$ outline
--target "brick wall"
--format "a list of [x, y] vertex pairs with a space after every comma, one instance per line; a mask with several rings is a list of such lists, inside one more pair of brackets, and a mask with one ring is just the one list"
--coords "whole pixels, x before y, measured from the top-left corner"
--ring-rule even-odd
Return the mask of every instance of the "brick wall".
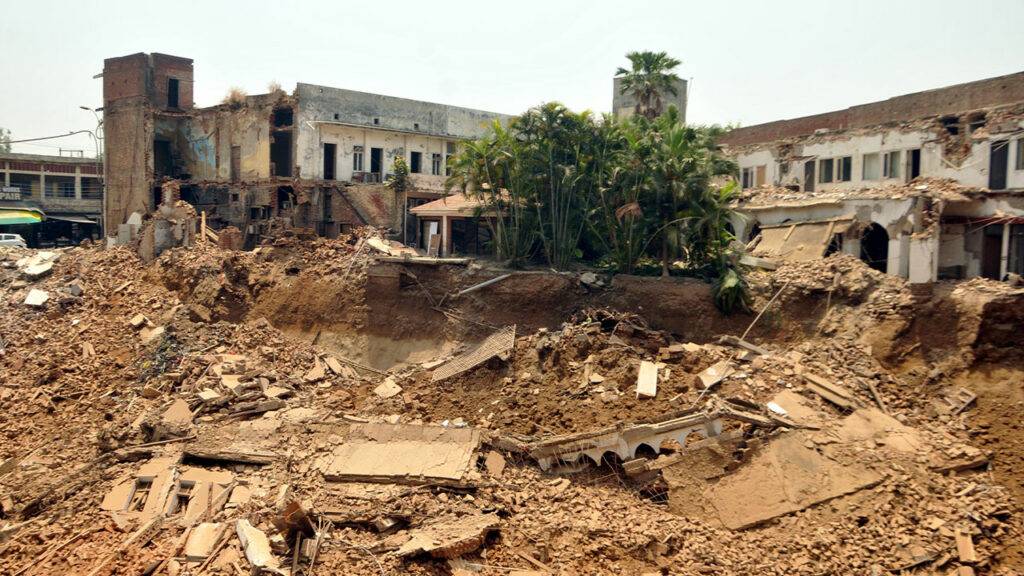
[[154, 105], [165, 109], [168, 105], [168, 79], [173, 78], [179, 81], [179, 94], [178, 109], [190, 109], [193, 105], [193, 63], [191, 59], [156, 53], [152, 53], [153, 71]]
[[1024, 71], [1014, 74], [899, 96], [882, 101], [855, 106], [842, 110], [788, 120], [783, 120], [735, 129], [722, 137], [719, 142], [733, 147], [813, 134], [818, 129], [838, 130], [865, 127], [926, 117], [953, 114], [976, 109], [1004, 105], [1024, 101]]
[[104, 60], [103, 81], [104, 103], [129, 98], [148, 97], [149, 58], [144, 52], [131, 55]]

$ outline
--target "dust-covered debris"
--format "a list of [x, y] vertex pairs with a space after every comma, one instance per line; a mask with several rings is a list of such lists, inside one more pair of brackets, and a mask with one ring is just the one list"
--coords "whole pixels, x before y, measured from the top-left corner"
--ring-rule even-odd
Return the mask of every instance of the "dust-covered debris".
[[[0, 573], [34, 573], [237, 573], [258, 566], [284, 572], [433, 574], [448, 570], [447, 558], [462, 570], [574, 573], [872, 574], [914, 567], [923, 573], [1009, 574], [1020, 568], [1019, 467], [1018, 391], [1007, 385], [1021, 376], [1013, 331], [1024, 290], [977, 281], [937, 286], [930, 300], [916, 298], [902, 280], [877, 273], [850, 256], [839, 256], [749, 273], [758, 311], [784, 284], [788, 287], [747, 335], [750, 318], [692, 318], [709, 329], [680, 336], [613, 282], [596, 291], [559, 275], [523, 274], [454, 300], [442, 298], [508, 272], [439, 264], [411, 274], [401, 262], [381, 262], [357, 246], [376, 232], [360, 231], [336, 240], [305, 240], [285, 233], [247, 253], [204, 243], [165, 250], [147, 265], [128, 247], [53, 250], [48, 273], [29, 278], [21, 272], [33, 251], [0, 248], [0, 368], [0, 551]], [[499, 349], [457, 362], [502, 327], [516, 324]], [[39, 309], [23, 305], [31, 290], [46, 291], [52, 299]], [[448, 362], [461, 369], [437, 382], [431, 376]], [[643, 365], [655, 366], [653, 382], [640, 374]]]

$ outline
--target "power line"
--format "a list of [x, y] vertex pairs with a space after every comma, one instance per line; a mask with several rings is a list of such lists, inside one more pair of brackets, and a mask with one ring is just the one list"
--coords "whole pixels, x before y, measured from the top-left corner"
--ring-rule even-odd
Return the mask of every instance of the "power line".
[[62, 138], [78, 134], [92, 134], [92, 130], [80, 130], [76, 131], [73, 131], [66, 134], [51, 136], [34, 138], [18, 140], [7, 140], [6, 143], [13, 144], [53, 139]]

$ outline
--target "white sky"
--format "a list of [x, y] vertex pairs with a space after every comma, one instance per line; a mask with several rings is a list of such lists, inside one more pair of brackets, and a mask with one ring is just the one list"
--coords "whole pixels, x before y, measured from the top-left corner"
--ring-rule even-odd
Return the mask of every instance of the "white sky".
[[[10, 129], [15, 140], [95, 127], [94, 118], [79, 105], [101, 106], [101, 80], [91, 77], [102, 70], [103, 58], [139, 52], [163, 52], [195, 59], [195, 97], [199, 106], [216, 104], [232, 85], [259, 94], [274, 80], [290, 91], [300, 81], [515, 114], [541, 102], [558, 100], [574, 109], [611, 110], [611, 77], [629, 50], [663, 50], [683, 61], [679, 75], [692, 79], [689, 122], [751, 124], [833, 110], [911, 92], [1024, 70], [1024, 0], [704, 1], [565, 2], [558, 0], [415, 2], [392, 0], [381, 2], [324, 0], [288, 1], [97, 0], [9, 2], [0, 17], [0, 59], [4, 77], [0, 93], [0, 126]], [[93, 151], [92, 139], [85, 135], [15, 147], [15, 152], [56, 153], [59, 146]]]

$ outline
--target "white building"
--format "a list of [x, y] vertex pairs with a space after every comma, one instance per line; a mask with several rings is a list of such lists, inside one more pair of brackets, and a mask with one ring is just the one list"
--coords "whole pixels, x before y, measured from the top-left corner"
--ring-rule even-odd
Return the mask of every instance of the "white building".
[[748, 217], [733, 224], [741, 239], [752, 239], [752, 232], [763, 232], [755, 254], [786, 259], [812, 259], [837, 250], [860, 256], [876, 268], [923, 284], [942, 278], [1005, 277], [1007, 273], [1024, 273], [1024, 72], [899, 97], [829, 113], [736, 129], [722, 139], [723, 148], [738, 161], [744, 194], [738, 207]]

